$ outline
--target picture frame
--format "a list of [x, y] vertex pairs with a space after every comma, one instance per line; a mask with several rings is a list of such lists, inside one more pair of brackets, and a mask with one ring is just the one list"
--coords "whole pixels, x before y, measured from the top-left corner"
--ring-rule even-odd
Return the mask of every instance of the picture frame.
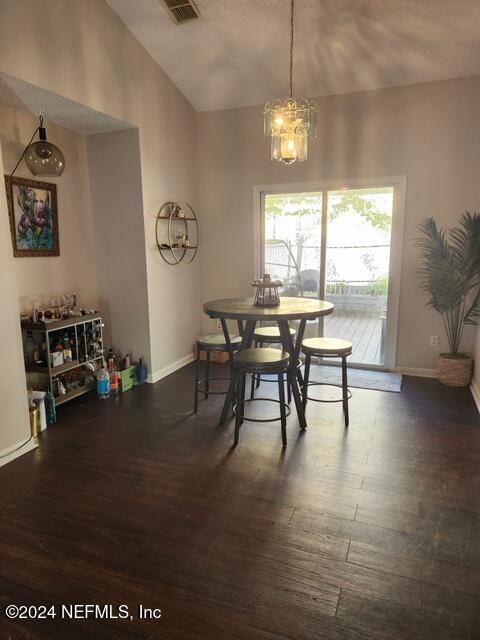
[[58, 221], [57, 198], [56, 184], [5, 175], [5, 184], [12, 242], [14, 257], [47, 257], [60, 255]]

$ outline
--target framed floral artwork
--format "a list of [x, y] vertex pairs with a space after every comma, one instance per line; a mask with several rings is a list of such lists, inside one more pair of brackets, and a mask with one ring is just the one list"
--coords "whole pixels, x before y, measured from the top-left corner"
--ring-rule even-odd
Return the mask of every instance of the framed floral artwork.
[[5, 182], [14, 257], [28, 257], [59, 256], [59, 241], [56, 184], [8, 176], [5, 176]]

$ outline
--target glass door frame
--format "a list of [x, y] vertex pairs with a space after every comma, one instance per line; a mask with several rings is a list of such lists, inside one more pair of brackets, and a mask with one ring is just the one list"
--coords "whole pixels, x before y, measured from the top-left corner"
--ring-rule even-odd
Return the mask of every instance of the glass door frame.
[[[405, 211], [407, 178], [403, 175], [376, 178], [335, 180], [320, 182], [290, 183], [259, 185], [253, 186], [253, 240], [254, 254], [252, 278], [259, 276], [264, 259], [264, 208], [266, 195], [282, 193], [284, 194], [313, 192], [322, 193], [322, 248], [326, 245], [327, 224], [328, 192], [352, 189], [363, 189], [387, 187], [393, 188], [393, 205], [387, 304], [388, 310], [386, 328], [385, 357], [383, 366], [375, 365], [351, 364], [356, 368], [387, 370], [396, 370], [398, 325], [403, 249], [405, 218]], [[325, 265], [321, 264], [321, 272], [320, 291], [325, 291]], [[326, 259], [326, 251], [321, 251], [322, 261]]]

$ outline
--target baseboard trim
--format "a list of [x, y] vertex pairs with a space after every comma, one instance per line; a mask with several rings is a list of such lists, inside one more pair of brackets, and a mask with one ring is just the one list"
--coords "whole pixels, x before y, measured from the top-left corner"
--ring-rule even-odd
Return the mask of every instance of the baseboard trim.
[[0, 467], [5, 465], [9, 463], [15, 459], [36, 448], [38, 445], [33, 439], [22, 445], [22, 441], [21, 441], [14, 445], [0, 452]]
[[193, 361], [195, 356], [193, 352], [188, 354], [182, 358], [159, 370], [148, 375], [147, 380], [148, 383], [153, 384], [159, 381], [169, 375], [180, 369]]
[[472, 381], [470, 385], [470, 390], [475, 403], [479, 412], [480, 412], [480, 390], [477, 386], [474, 380], [472, 378]]
[[417, 376], [415, 377], [437, 378], [438, 376], [436, 369], [431, 369], [411, 367], [396, 367], [395, 371], [404, 375]]

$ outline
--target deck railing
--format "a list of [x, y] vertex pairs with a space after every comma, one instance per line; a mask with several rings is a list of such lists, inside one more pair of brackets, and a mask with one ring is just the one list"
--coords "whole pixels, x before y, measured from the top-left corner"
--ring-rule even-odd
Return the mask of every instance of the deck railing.
[[347, 281], [343, 280], [334, 280], [328, 279], [326, 283], [326, 295], [359, 296], [385, 296], [387, 292], [387, 285], [386, 278], [367, 280], [351, 280]]

